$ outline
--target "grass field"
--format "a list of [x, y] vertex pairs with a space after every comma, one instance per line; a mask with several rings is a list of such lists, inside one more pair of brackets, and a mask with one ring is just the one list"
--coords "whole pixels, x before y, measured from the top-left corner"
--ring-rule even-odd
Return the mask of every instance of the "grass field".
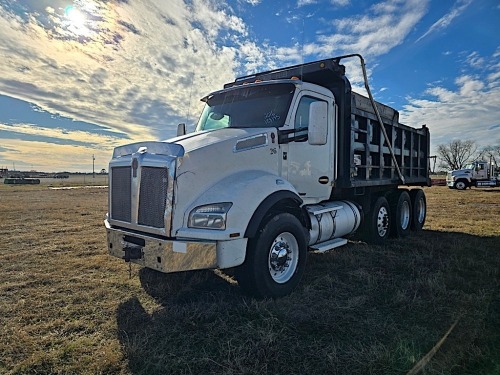
[[[428, 217], [423, 233], [379, 247], [354, 242], [325, 254], [310, 254], [305, 276], [295, 293], [279, 300], [255, 300], [244, 295], [232, 279], [218, 272], [207, 271], [167, 275], [157, 274], [132, 265], [130, 279], [128, 264], [107, 255], [103, 218], [106, 211], [107, 189], [100, 188], [53, 190], [45, 184], [37, 186], [0, 186], [0, 374], [23, 374], [406, 374], [444, 337], [442, 344], [420, 374], [500, 374], [500, 189], [455, 191], [442, 187], [425, 188], [428, 201]], [[71, 179], [58, 184], [76, 186]]]

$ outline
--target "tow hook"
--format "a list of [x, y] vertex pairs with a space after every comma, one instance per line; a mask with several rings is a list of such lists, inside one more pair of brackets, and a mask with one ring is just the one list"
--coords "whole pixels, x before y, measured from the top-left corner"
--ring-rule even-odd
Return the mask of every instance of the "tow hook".
[[127, 244], [124, 248], [123, 246], [124, 256], [121, 258], [125, 260], [125, 262], [130, 262], [130, 260], [140, 259], [144, 256], [143, 255], [142, 247], [141, 247], [137, 245], [133, 245]]

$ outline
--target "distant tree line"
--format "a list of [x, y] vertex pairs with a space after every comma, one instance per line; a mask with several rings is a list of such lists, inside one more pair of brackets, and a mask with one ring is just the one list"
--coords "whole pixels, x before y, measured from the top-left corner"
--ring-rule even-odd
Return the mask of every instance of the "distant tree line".
[[483, 160], [492, 162], [498, 166], [500, 162], [500, 139], [496, 145], [491, 145], [481, 148], [478, 147], [475, 141], [471, 140], [453, 140], [448, 143], [438, 145], [437, 150], [437, 156], [440, 161], [439, 166], [441, 168], [449, 170], [454, 170], [461, 169], [466, 165], [475, 160]]

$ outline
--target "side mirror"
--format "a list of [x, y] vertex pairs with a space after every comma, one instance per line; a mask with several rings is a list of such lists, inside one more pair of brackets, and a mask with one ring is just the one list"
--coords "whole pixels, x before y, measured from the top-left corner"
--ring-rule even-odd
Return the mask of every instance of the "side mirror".
[[179, 123], [177, 129], [177, 136], [182, 136], [186, 134], [186, 124], [184, 123]]
[[328, 111], [328, 106], [327, 102], [321, 101], [317, 101], [310, 104], [309, 113], [309, 117], [308, 138], [309, 144], [314, 145], [323, 145], [327, 143], [328, 129], [328, 121], [327, 117]]

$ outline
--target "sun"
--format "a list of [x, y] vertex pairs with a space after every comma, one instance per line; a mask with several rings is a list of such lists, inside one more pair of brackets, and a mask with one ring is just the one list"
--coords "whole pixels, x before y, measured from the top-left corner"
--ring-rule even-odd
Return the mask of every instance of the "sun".
[[77, 35], [85, 36], [89, 34], [90, 32], [86, 25], [87, 21], [86, 17], [84, 13], [74, 6], [70, 5], [70, 6], [65, 7], [64, 11], [65, 21], [66, 26], [68, 30]]
[[69, 22], [76, 27], [83, 27], [85, 24], [85, 17], [83, 13], [79, 10], [73, 6], [67, 6], [64, 11], [66, 17]]

